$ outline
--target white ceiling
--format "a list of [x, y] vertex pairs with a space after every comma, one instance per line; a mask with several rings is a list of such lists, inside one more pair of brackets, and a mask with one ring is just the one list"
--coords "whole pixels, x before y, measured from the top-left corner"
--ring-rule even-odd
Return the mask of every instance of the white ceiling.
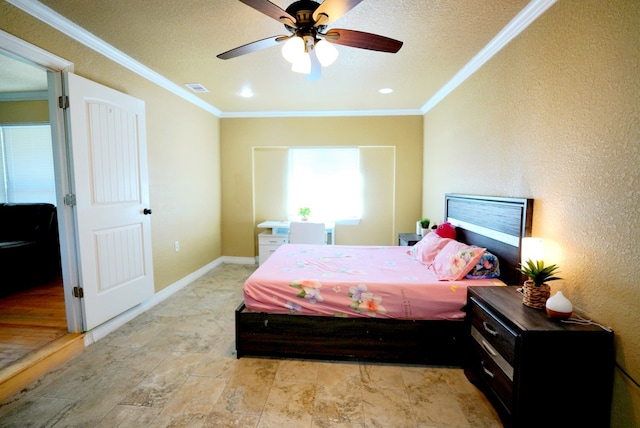
[[[236, 0], [158, 0], [154, 1], [110, 0], [40, 0], [41, 3], [182, 88], [186, 83], [201, 83], [211, 92], [195, 95], [226, 115], [277, 112], [347, 112], [352, 111], [417, 112], [528, 5], [529, 0], [365, 0], [328, 27], [371, 32], [403, 41], [404, 45], [397, 54], [382, 53], [337, 45], [340, 56], [332, 66], [323, 69], [321, 79], [311, 83], [302, 75], [293, 73], [281, 54], [278, 46], [228, 60], [219, 60], [216, 55], [233, 48], [266, 37], [288, 34], [282, 24]], [[256, 94], [253, 98], [244, 99], [238, 95], [246, 86]], [[271, 0], [284, 10], [292, 0]], [[382, 95], [377, 91], [382, 88], [393, 88], [392, 94]], [[0, 74], [0, 91], [5, 90], [5, 76]], [[18, 72], [12, 80], [26, 75]], [[7, 71], [0, 61], [2, 73]]]
[[47, 91], [47, 77], [45, 71], [30, 64], [22, 62], [8, 56], [0, 54], [0, 93], [15, 93]]

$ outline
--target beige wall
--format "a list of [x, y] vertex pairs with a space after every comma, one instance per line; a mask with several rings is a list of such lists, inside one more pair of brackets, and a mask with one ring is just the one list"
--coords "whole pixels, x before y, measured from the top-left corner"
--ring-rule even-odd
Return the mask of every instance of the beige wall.
[[[152, 238], [155, 284], [157, 292], [221, 256], [220, 219], [220, 193], [219, 120], [212, 115], [112, 62], [25, 14], [5, 2], [0, 2], [0, 28], [5, 31], [74, 63], [76, 74], [146, 101], [150, 196], [152, 210]], [[173, 251], [175, 240], [180, 240], [180, 252]]]
[[[358, 226], [337, 225], [335, 241], [339, 244], [395, 244], [398, 232], [412, 232], [420, 215], [421, 204], [422, 148], [422, 118], [418, 116], [400, 117], [279, 118], [259, 119], [223, 119], [221, 124], [222, 194], [223, 255], [250, 257], [256, 256], [256, 223], [276, 212], [262, 209], [257, 213], [254, 201], [258, 201], [260, 207], [266, 206], [265, 195], [266, 179], [259, 179], [254, 190], [254, 169], [252, 153], [255, 147], [322, 146], [364, 146], [361, 152], [361, 160], [365, 182], [365, 191], [377, 197], [366, 200], [363, 219]], [[273, 166], [273, 176], [278, 175], [284, 161], [277, 150], [272, 153], [262, 153], [261, 156], [269, 156]], [[274, 204], [283, 205], [282, 190], [274, 189]], [[395, 165], [388, 161], [395, 153]], [[376, 217], [378, 208], [385, 214]]]
[[[590, 318], [615, 329], [616, 361], [638, 381], [640, 377], [640, 270], [638, 264], [640, 260], [640, 177], [640, 77], [638, 66], [640, 55], [640, 2], [564, 0], [557, 3], [536, 22], [441, 103], [424, 116], [424, 155], [423, 212], [437, 216], [443, 209], [442, 195], [447, 192], [534, 197], [533, 235], [545, 238], [548, 260], [560, 264], [564, 280], [552, 284], [552, 292], [560, 290]], [[640, 426], [640, 391], [616, 369], [612, 423], [614, 427]], [[561, 409], [563, 403], [548, 403]]]
[[35, 101], [0, 101], [0, 124], [27, 123], [49, 123], [48, 100], [37, 100]]

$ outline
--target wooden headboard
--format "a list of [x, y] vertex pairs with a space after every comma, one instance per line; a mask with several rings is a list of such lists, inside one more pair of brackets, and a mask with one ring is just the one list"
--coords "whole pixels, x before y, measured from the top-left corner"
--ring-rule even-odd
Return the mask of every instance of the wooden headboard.
[[500, 277], [506, 284], [513, 285], [523, 284], [523, 277], [516, 269], [520, 264], [522, 237], [531, 236], [533, 207], [533, 199], [484, 196], [457, 194], [445, 194], [445, 219], [456, 226], [457, 239], [468, 244], [483, 247], [498, 257], [500, 264]]

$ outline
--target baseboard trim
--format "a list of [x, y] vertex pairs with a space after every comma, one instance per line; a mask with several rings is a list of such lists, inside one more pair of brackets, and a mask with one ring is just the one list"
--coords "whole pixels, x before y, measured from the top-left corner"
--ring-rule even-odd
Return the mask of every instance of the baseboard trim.
[[223, 256], [222, 258], [221, 256], [222, 262], [222, 263], [239, 264], [256, 264], [257, 262], [257, 258], [253, 257], [245, 257], [227, 256]]

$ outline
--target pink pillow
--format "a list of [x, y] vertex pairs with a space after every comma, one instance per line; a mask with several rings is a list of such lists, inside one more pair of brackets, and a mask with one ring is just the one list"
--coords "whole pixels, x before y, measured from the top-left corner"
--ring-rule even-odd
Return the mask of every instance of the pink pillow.
[[486, 250], [485, 248], [473, 247], [457, 241], [449, 241], [446, 245], [435, 257], [433, 264], [434, 271], [439, 280], [461, 280], [476, 265]]
[[428, 266], [432, 264], [436, 256], [452, 239], [447, 238], [443, 238], [434, 232], [430, 232], [422, 238], [419, 242], [415, 244], [412, 250], [413, 256], [419, 261]]

